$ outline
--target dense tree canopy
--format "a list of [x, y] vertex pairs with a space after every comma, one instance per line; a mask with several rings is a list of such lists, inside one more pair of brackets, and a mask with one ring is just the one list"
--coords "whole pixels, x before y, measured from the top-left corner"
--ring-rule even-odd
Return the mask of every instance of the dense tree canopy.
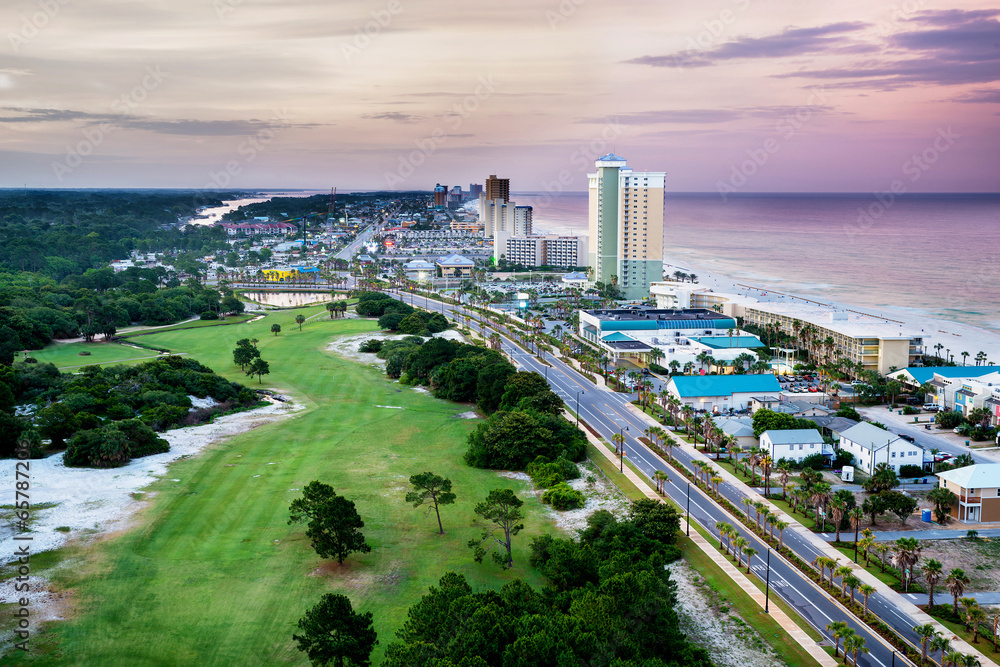
[[307, 529], [306, 534], [318, 555], [324, 558], [336, 557], [340, 565], [351, 552], [369, 553], [371, 549], [360, 530], [365, 525], [357, 511], [353, 502], [337, 494], [331, 486], [318, 481], [312, 481], [303, 490], [303, 497], [292, 501], [289, 508], [290, 514], [289, 524], [307, 521]]

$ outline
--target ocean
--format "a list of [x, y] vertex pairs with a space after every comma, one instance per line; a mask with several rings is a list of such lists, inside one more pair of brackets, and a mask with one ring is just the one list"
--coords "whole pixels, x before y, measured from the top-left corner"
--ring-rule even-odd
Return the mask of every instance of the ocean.
[[[818, 300], [833, 300], [874, 309], [885, 308], [972, 325], [1000, 334], [1000, 195], [912, 195], [880, 200], [876, 195], [778, 194], [729, 196], [725, 201], [715, 194], [668, 194], [665, 201], [664, 256], [668, 271], [705, 272]], [[519, 204], [534, 206], [534, 228], [540, 232], [587, 234], [587, 193], [518, 193], [510, 197]]]

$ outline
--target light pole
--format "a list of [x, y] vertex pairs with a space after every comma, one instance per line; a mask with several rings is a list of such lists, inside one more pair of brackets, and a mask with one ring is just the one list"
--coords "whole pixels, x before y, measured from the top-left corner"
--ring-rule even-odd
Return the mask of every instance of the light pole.
[[769, 578], [770, 570], [769, 566], [770, 552], [771, 551], [769, 547], [765, 547], [767, 548], [766, 582], [765, 595], [765, 608], [764, 612], [769, 614]]
[[579, 428], [580, 416], [579, 398], [580, 398], [581, 391], [578, 391], [576, 395], [576, 408], [577, 424], [577, 428]]
[[620, 472], [624, 473], [623, 472], [623, 461], [625, 453], [625, 441], [623, 431], [628, 431], [630, 429], [626, 426], [623, 430], [620, 427], [620, 434], [621, 438], [620, 445]]
[[690, 534], [690, 482], [687, 482], [687, 492], [686, 529], [686, 534], [689, 538]]

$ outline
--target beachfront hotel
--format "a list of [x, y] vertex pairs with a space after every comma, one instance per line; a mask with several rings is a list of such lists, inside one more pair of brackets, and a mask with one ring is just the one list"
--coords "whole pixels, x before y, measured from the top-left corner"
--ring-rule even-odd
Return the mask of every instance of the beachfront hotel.
[[[722, 293], [682, 283], [665, 282], [651, 285], [650, 293], [659, 308], [709, 308], [741, 320], [745, 324], [765, 328], [774, 328], [794, 338], [806, 348], [811, 350], [821, 359], [846, 359], [883, 375], [918, 364], [928, 348], [929, 335], [897, 321], [855, 311], [849, 311], [811, 301], [790, 297], [782, 301], [763, 301], [741, 294]], [[832, 340], [832, 345], [826, 345], [827, 339]]]
[[649, 294], [651, 282], [662, 280], [663, 264], [663, 213], [665, 172], [634, 172], [627, 164], [625, 158], [609, 153], [594, 162], [598, 172], [589, 174], [589, 265], [593, 270], [593, 280], [609, 284], [615, 280], [627, 299], [645, 299]]

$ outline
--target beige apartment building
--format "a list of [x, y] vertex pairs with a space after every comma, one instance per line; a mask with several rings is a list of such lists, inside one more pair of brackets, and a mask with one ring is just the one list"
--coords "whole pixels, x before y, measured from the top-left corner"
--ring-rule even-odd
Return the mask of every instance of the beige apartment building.
[[589, 266], [594, 269], [594, 281], [611, 283], [615, 275], [619, 287], [628, 299], [645, 299], [649, 294], [651, 282], [662, 280], [663, 260], [664, 188], [666, 172], [634, 172], [623, 157], [608, 153], [594, 162], [598, 172], [589, 174]]

